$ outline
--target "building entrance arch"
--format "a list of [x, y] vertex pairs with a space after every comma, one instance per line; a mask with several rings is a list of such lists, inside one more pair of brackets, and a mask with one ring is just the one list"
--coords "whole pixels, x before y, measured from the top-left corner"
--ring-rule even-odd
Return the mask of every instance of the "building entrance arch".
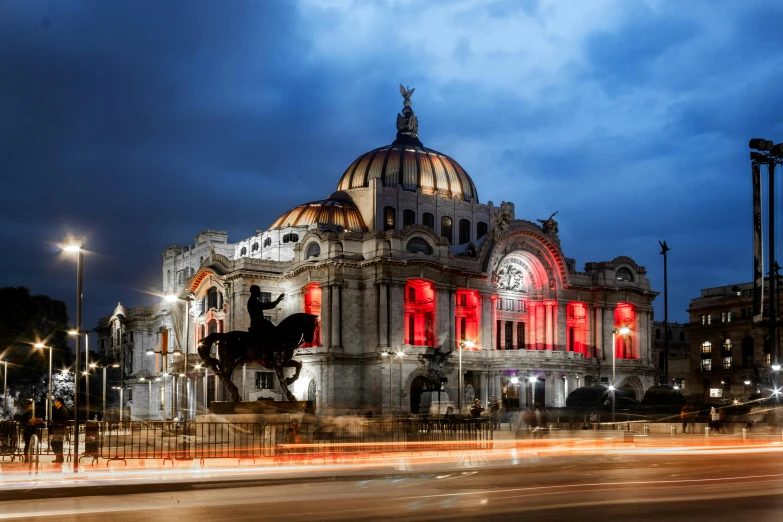
[[642, 383], [639, 378], [635, 376], [631, 376], [624, 379], [619, 387], [633, 392], [635, 400], [640, 401], [643, 399], [644, 389]]

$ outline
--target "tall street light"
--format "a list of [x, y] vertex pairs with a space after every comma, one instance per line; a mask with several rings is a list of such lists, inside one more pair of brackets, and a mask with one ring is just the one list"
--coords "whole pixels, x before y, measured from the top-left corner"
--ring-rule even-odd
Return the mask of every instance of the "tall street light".
[[402, 392], [403, 384], [403, 373], [402, 362], [403, 358], [406, 354], [402, 350], [398, 350], [395, 354], [399, 361], [400, 365], [400, 398], [399, 402], [400, 408], [400, 412], [404, 411], [403, 410], [402, 404], [402, 400], [403, 390]]
[[47, 400], [46, 419], [47, 423], [51, 419], [52, 415], [52, 406], [53, 402], [52, 391], [52, 346], [46, 346], [42, 343], [37, 343], [33, 345], [35, 348], [40, 349], [49, 348], [49, 367], [48, 390]]
[[671, 250], [667, 245], [665, 241], [658, 241], [662, 249], [660, 253], [664, 258], [664, 346], [663, 369], [663, 382], [668, 384], [669, 343], [668, 330], [668, 303], [667, 280], [667, 252]]
[[94, 366], [89, 364], [89, 338], [90, 330], [85, 330], [80, 332], [76, 329], [68, 330], [68, 334], [72, 336], [78, 336], [79, 334], [83, 334], [85, 339], [84, 362], [85, 369], [82, 373], [85, 377], [86, 401], [86, 420], [89, 421], [90, 417], [90, 398], [89, 375], [89, 369]]
[[[165, 422], [167, 416], [166, 401], [166, 388], [167, 384], [166, 380], [169, 375], [168, 370], [168, 351], [157, 351], [150, 347], [145, 352], [146, 355], [151, 355], [160, 354], [163, 358], [164, 367], [163, 370], [163, 419]], [[175, 398], [175, 393], [174, 380], [172, 377], [172, 399]], [[175, 350], [171, 353], [174, 355], [182, 355], [182, 351]], [[176, 401], [174, 399], [174, 405], [176, 406]], [[157, 368], [155, 368], [155, 372], [157, 373]]]
[[472, 349], [475, 345], [473, 341], [467, 340], [462, 340], [459, 344], [458, 382], [458, 397], [459, 415], [461, 419], [463, 411], [463, 400], [462, 396], [463, 392], [463, 382], [462, 359], [462, 353], [465, 348]]
[[106, 370], [108, 367], [115, 368], [119, 368], [120, 365], [118, 363], [114, 363], [110, 365], [98, 365], [94, 363], [91, 363], [87, 366], [91, 369], [102, 368], [102, 405], [101, 418], [104, 422], [106, 419]]
[[537, 376], [533, 375], [531, 375], [528, 379], [528, 380], [531, 384], [531, 409], [534, 411], [536, 406], [535, 401], [535, 389], [537, 381]]
[[190, 304], [193, 299], [190, 295], [186, 295], [180, 298], [177, 294], [169, 292], [164, 297], [165, 301], [173, 304], [180, 300], [185, 302], [186, 306], [185, 321], [185, 358], [184, 363], [185, 391], [186, 411], [184, 420], [189, 420], [190, 412], [189, 398], [191, 386], [190, 387], [189, 364], [189, 341], [190, 335], [189, 331], [190, 323]]
[[5, 360], [1, 361], [4, 365], [3, 388], [3, 420], [7, 416], [8, 412], [7, 401], [7, 372], [8, 362]]
[[619, 328], [614, 328], [612, 332], [612, 352], [613, 356], [612, 361], [612, 381], [609, 388], [612, 393], [612, 422], [615, 423], [615, 399], [616, 389], [615, 385], [616, 379], [616, 336], [618, 333], [625, 336], [631, 332], [630, 328], [626, 326]]
[[389, 357], [389, 414], [392, 415], [393, 409], [393, 392], [392, 369], [392, 353], [385, 350], [381, 352], [381, 357], [384, 358]]
[[[74, 447], [73, 472], [78, 474], [79, 462], [79, 385], [78, 372], [81, 365], [80, 356], [80, 335], [76, 335], [76, 342], [75, 365], [77, 372], [77, 376], [74, 383]], [[77, 254], [77, 308], [76, 330], [80, 333], [82, 326], [82, 270], [83, 242], [79, 240], [71, 240], [62, 246], [63, 250], [67, 252], [73, 252]]]

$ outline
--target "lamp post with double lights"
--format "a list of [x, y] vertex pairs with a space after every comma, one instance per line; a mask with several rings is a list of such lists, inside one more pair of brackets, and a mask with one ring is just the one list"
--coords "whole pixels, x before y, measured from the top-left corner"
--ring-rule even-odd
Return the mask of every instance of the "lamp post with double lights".
[[[82, 275], [83, 241], [74, 239], [66, 242], [61, 248], [66, 252], [77, 253], [77, 295], [76, 318], [76, 332], [81, 331], [82, 319]], [[77, 374], [74, 385], [74, 412], [73, 416], [74, 424], [74, 443], [73, 472], [77, 474], [79, 465], [79, 380]], [[80, 356], [80, 335], [76, 335], [76, 342], [75, 366], [78, 372], [81, 365]]]
[[51, 419], [53, 399], [52, 394], [52, 346], [46, 346], [42, 343], [37, 343], [33, 345], [35, 348], [40, 349], [49, 348], [49, 367], [48, 390], [47, 399], [46, 420], [47, 422]]
[[616, 385], [615, 387], [616, 379], [616, 360], [617, 356], [616, 337], [618, 333], [626, 337], [631, 332], [630, 327], [624, 326], [620, 328], [614, 328], [612, 332], [612, 380], [609, 389], [612, 393], [612, 422], [615, 423], [615, 405]]
[[185, 400], [186, 404], [185, 411], [185, 420], [189, 420], [190, 414], [190, 408], [189, 401], [191, 386], [190, 387], [189, 365], [190, 311], [190, 304], [193, 300], [193, 297], [187, 294], [182, 297], [173, 292], [169, 292], [164, 297], [165, 301], [173, 304], [179, 301], [184, 301], [186, 305], [185, 320], [185, 349], [184, 372], [180, 376], [185, 378]]
[[[157, 351], [150, 347], [146, 349], [145, 354], [150, 355], [161, 354], [164, 358], [165, 367], [162, 374], [163, 376], [163, 419], [165, 422], [167, 416], [166, 409], [166, 385], [167, 387], [166, 379], [169, 375], [168, 370], [168, 351]], [[183, 354], [179, 349], [175, 349], [170, 354], [177, 356]], [[172, 388], [172, 398], [175, 398], [175, 390], [173, 385]], [[174, 404], [176, 407], [176, 400]]]
[[459, 343], [458, 372], [458, 397], [459, 415], [461, 419], [463, 412], [463, 382], [462, 359], [462, 353], [465, 348], [472, 349], [475, 345], [473, 341], [468, 340], [464, 340]]
[[91, 363], [87, 366], [92, 369], [102, 368], [102, 403], [101, 418], [104, 422], [106, 419], [106, 398], [107, 400], [106, 391], [106, 369], [110, 367], [113, 368], [118, 368], [121, 366], [117, 363], [113, 363], [108, 365], [99, 365], [95, 363]]

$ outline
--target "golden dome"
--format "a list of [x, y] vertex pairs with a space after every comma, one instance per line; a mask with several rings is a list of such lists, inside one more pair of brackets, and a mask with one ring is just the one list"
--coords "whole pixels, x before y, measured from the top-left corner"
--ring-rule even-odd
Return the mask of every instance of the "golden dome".
[[285, 213], [272, 224], [268, 229], [290, 226], [298, 226], [316, 224], [335, 225], [350, 231], [361, 231], [365, 232], [368, 230], [359, 211], [351, 202], [338, 199], [329, 199], [307, 203], [298, 206]]
[[421, 188], [423, 194], [433, 195], [438, 194], [449, 198], [458, 197], [468, 202], [473, 198], [478, 199], [476, 188], [471, 178], [455, 160], [437, 151], [420, 146], [396, 143], [366, 153], [356, 159], [341, 177], [337, 190], [345, 190], [369, 186], [370, 179], [378, 177], [385, 187], [393, 187], [400, 185], [407, 190], [414, 190]]

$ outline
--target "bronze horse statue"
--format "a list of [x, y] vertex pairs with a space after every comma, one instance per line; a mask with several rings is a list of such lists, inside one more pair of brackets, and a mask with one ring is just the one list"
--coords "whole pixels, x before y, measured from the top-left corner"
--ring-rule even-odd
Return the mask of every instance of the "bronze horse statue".
[[[198, 352], [201, 358], [219, 377], [231, 394], [232, 401], [240, 402], [239, 390], [230, 379], [236, 366], [248, 363], [255, 363], [275, 371], [287, 399], [294, 402], [296, 398], [287, 387], [298, 379], [302, 367], [301, 363], [293, 358], [294, 351], [304, 342], [312, 343], [318, 325], [317, 316], [304, 313], [295, 313], [285, 318], [266, 335], [260, 336], [249, 332], [237, 331], [209, 334], [199, 343]], [[296, 368], [293, 376], [285, 378], [283, 372], [286, 367]], [[218, 359], [210, 355], [211, 346], [216, 343], [218, 347]]]

